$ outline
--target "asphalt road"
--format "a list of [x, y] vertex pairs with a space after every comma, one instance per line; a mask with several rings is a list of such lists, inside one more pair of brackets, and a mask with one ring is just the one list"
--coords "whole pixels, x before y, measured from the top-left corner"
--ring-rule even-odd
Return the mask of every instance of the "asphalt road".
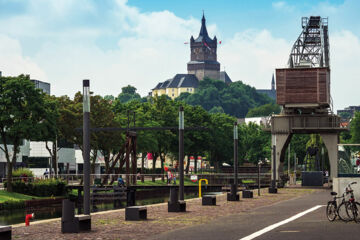
[[[207, 240], [211, 239], [218, 240], [230, 239], [239, 240], [272, 225], [290, 218], [300, 213], [319, 205], [325, 205], [331, 199], [330, 195], [330, 191], [322, 191], [316, 193], [292, 200], [281, 202], [271, 206], [263, 207], [237, 215], [233, 215], [219, 218], [207, 224], [199, 225], [165, 233], [158, 235], [153, 239], [169, 240], [178, 239], [186, 239]], [[337, 220], [333, 222], [328, 221], [325, 214], [325, 206], [321, 207], [283, 225], [277, 227], [258, 236], [253, 239], [260, 240], [302, 239], [310, 240], [328, 239], [326, 240], [335, 239], [343, 240], [360, 239], [360, 225], [352, 222], [347, 223]]]

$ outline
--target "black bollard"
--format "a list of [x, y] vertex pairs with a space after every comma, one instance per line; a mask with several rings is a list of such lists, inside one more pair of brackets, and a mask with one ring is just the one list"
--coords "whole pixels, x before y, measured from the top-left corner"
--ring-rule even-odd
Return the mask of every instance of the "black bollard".
[[170, 187], [170, 191], [169, 202], [171, 204], [176, 204], [178, 201], [178, 192], [177, 187]]
[[135, 206], [135, 189], [130, 188], [130, 190], [128, 187], [127, 192], [127, 207], [131, 206]]
[[239, 201], [239, 194], [237, 192], [237, 185], [233, 184], [230, 185], [231, 187], [230, 193], [227, 194], [227, 201]]
[[64, 199], [62, 203], [62, 212], [61, 225], [61, 229], [62, 233], [77, 233], [79, 230], [79, 223], [77, 218], [75, 218], [75, 203], [67, 199]]

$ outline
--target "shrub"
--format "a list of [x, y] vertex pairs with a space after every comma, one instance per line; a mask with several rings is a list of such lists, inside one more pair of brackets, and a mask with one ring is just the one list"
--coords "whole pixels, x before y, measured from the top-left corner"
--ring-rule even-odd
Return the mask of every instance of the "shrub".
[[32, 171], [30, 169], [24, 168], [19, 168], [15, 170], [12, 173], [14, 178], [23, 177], [32, 177], [34, 176]]
[[13, 200], [9, 200], [5, 202], [0, 204], [0, 210], [5, 210], [20, 209], [25, 208], [25, 201], [21, 200], [19, 201]]
[[43, 180], [37, 180], [33, 182], [16, 181], [12, 182], [14, 192], [30, 195], [42, 197], [57, 196], [62, 196], [66, 195], [66, 183], [63, 181], [55, 179], [47, 179]]

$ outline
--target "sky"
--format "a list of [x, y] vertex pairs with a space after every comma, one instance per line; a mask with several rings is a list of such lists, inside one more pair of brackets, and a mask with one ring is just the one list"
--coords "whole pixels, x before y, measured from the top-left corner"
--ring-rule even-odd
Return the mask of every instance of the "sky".
[[270, 88], [271, 78], [276, 68], [282, 68], [286, 66], [291, 47], [301, 32], [301, 17], [315, 15], [329, 18], [331, 81], [331, 93], [335, 110], [360, 103], [359, 91], [360, 87], [358, 55], [360, 57], [360, 23], [357, 18], [360, 8], [360, 1], [355, 0], [313, 1], [226, 0], [222, 1], [204, 0], [100, 0], [0, 0], [0, 70], [4, 76], [15, 76], [21, 74], [29, 74], [31, 78], [51, 83], [52, 94], [73, 96], [77, 91], [81, 91], [83, 79], [90, 79], [91, 90], [96, 94], [117, 96], [121, 92], [121, 88], [129, 84], [136, 87], [141, 96], [146, 96], [157, 83], [173, 77], [176, 73], [187, 73], [186, 64], [190, 59], [190, 46], [185, 44], [192, 35], [196, 38], [199, 33], [202, 14], [204, 10], [210, 37], [216, 36], [222, 42], [217, 51], [221, 69], [226, 71], [233, 81], [240, 80], [254, 87], [264, 89]]

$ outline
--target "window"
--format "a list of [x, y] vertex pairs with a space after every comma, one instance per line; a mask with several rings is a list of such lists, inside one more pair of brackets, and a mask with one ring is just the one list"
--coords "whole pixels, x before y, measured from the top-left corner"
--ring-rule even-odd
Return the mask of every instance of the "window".
[[172, 94], [172, 97], [174, 97], [174, 94]]
[[174, 88], [173, 87], [172, 92], [174, 92]]

